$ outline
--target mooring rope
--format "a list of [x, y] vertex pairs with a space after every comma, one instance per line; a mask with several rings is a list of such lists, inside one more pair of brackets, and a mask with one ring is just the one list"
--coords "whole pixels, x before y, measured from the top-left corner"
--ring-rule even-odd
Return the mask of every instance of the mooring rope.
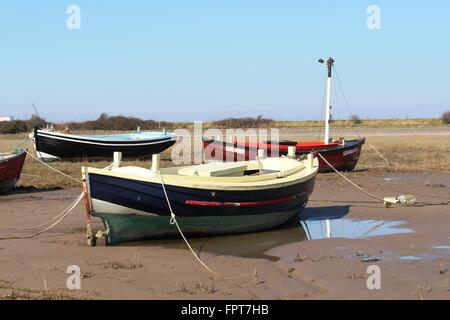
[[79, 183], [82, 183], [82, 181], [63, 172], [53, 167], [42, 161], [36, 157], [34, 157], [31, 153], [26, 150], [24, 150], [30, 157], [39, 162], [48, 168], [70, 179]]
[[349, 183], [362, 192], [375, 199], [380, 201], [384, 203], [384, 199], [381, 198], [367, 191], [360, 187], [349, 179], [344, 175], [340, 172], [326, 160], [324, 156], [323, 156], [319, 153], [316, 154], [335, 172], [343, 178]]
[[81, 193], [67, 208], [50, 219], [37, 225], [26, 227], [1, 227], [1, 229], [7, 229], [26, 230], [31, 230], [40, 228], [58, 219], [62, 216], [68, 211], [66, 210], [71, 210], [70, 208], [77, 205], [81, 199], [83, 195], [83, 193]]
[[[385, 203], [385, 200], [379, 197], [360, 187], [349, 179], [328, 162], [320, 153], [317, 153], [318, 156], [335, 172], [349, 183], [359, 190], [360, 191], [377, 200], [381, 202]], [[426, 205], [424, 206], [433, 205], [447, 205], [449, 204], [448, 200], [446, 204], [446, 202], [438, 203], [432, 203], [416, 202], [415, 205]], [[390, 205], [407, 206], [411, 206], [406, 203], [404, 203], [400, 201], [401, 202], [394, 203], [390, 203]]]
[[31, 141], [30, 140], [30, 139], [31, 138], [27, 137], [17, 144], [9, 148], [7, 151], [11, 151], [16, 149], [21, 146], [27, 142]]
[[179, 225], [177, 221], [175, 213], [173, 212], [171, 204], [166, 190], [164, 180], [160, 172], [158, 170], [158, 174], [160, 178], [162, 187], [168, 206], [171, 216], [170, 220], [170, 224], [173, 225], [175, 224], [178, 230], [184, 241], [193, 255], [196, 259], [203, 267], [217, 278], [218, 274], [206, 265], [198, 256], [194, 251], [186, 238]]
[[[35, 237], [51, 229], [60, 223], [64, 218], [68, 216], [69, 213], [71, 213], [83, 197], [83, 193], [81, 193], [74, 202], [73, 202], [63, 211], [59, 214], [53, 218], [41, 224], [36, 226], [23, 228], [24, 229], [35, 229], [42, 226], [47, 224], [55, 220], [56, 218], [56, 221], [51, 224], [44, 229], [37, 232], [36, 233], [24, 236], [4, 237], [0, 237], [0, 240], [22, 239], [26, 239]], [[15, 228], [13, 227], [9, 229], [21, 229], [19, 228]]]

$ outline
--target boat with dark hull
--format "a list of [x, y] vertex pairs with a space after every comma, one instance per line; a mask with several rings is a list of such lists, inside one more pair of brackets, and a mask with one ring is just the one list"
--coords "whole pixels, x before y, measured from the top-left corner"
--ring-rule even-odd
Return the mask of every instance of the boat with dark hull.
[[174, 133], [158, 132], [138, 132], [126, 134], [96, 135], [79, 135], [69, 134], [47, 130], [43, 130], [35, 128], [33, 136], [38, 157], [44, 160], [67, 159], [82, 159], [87, 158], [108, 159], [112, 159], [114, 151], [122, 152], [124, 158], [145, 158], [163, 151], [173, 145], [177, 141], [177, 137]]
[[8, 189], [14, 187], [20, 178], [20, 177], [26, 157], [26, 152], [21, 149], [11, 153], [0, 154], [0, 190]]
[[[353, 140], [346, 140], [342, 137], [335, 141], [331, 141], [330, 136], [329, 124], [331, 115], [331, 88], [332, 70], [335, 61], [331, 57], [326, 60], [320, 59], [319, 63], [326, 63], [328, 75], [327, 80], [327, 99], [325, 107], [326, 114], [325, 121], [324, 140], [308, 142], [304, 141], [264, 141], [260, 143], [251, 143], [244, 141], [238, 141], [228, 142], [205, 138], [203, 139], [204, 157], [206, 161], [239, 161], [256, 159], [258, 149], [263, 149], [268, 157], [276, 157], [288, 154], [288, 148], [291, 146], [295, 147], [295, 156], [301, 156], [307, 153], [314, 152], [320, 153], [335, 169], [342, 171], [352, 171], [358, 162], [362, 147], [365, 142], [365, 138], [361, 138]], [[319, 160], [320, 172], [327, 172], [333, 170], [321, 157]]]
[[[256, 158], [258, 153], [258, 149], [263, 149], [268, 157], [287, 156], [289, 146], [295, 146], [295, 156], [300, 157], [311, 152], [318, 152], [336, 169], [342, 171], [353, 171], [358, 162], [362, 146], [365, 142], [365, 138], [353, 140], [337, 142], [326, 144], [319, 142], [293, 142], [287, 141], [260, 143], [238, 142], [240, 141], [230, 142], [204, 138], [203, 141], [205, 160], [210, 161], [222, 161], [227, 162], [252, 160]], [[321, 157], [319, 160], [319, 172], [328, 172], [332, 170]]]
[[[106, 230], [104, 234], [108, 244], [179, 235], [177, 228], [170, 223], [171, 213], [167, 200], [169, 201], [178, 223], [184, 233], [199, 235], [218, 235], [251, 232], [269, 229], [284, 223], [298, 214], [305, 205], [314, 187], [314, 183], [318, 168], [318, 160], [311, 155], [305, 160], [301, 161], [285, 158], [270, 158], [244, 162], [226, 163], [213, 163], [181, 168], [163, 168], [159, 171], [157, 160], [152, 161], [152, 170], [136, 167], [120, 167], [109, 170], [83, 167], [83, 178], [85, 182], [85, 197], [89, 222], [92, 215], [103, 220]], [[90, 244], [95, 244], [96, 233], [91, 230], [88, 223], [88, 238]], [[162, 180], [167, 192], [167, 199], [163, 191]]]

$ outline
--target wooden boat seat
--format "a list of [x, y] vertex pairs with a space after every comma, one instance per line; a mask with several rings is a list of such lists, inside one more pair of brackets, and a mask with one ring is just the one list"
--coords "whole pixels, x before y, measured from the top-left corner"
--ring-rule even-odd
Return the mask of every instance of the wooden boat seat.
[[178, 172], [179, 175], [190, 176], [212, 177], [227, 176], [242, 176], [244, 172], [247, 168], [246, 164], [236, 162], [222, 163], [213, 162], [199, 166], [183, 168], [179, 169]]

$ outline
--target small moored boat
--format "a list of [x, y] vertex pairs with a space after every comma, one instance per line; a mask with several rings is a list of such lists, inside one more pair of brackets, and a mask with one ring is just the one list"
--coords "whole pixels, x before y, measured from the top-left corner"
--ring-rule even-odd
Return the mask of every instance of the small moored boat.
[[8, 153], [0, 154], [0, 189], [6, 189], [13, 188], [16, 184], [20, 178], [26, 156], [26, 152], [20, 149], [14, 152]]
[[[87, 167], [82, 168], [86, 206], [89, 222], [91, 216], [100, 218], [104, 223], [106, 231], [99, 233], [104, 235], [108, 244], [113, 244], [129, 241], [178, 235], [177, 227], [170, 223], [171, 213], [167, 200], [169, 201], [181, 229], [185, 234], [208, 235], [218, 235], [251, 232], [273, 228], [286, 222], [298, 214], [305, 205], [314, 187], [315, 177], [318, 171], [318, 161], [311, 153], [306, 159], [301, 161], [288, 158], [268, 158], [242, 162], [224, 163], [211, 163], [187, 167], [159, 168], [159, 155], [154, 155], [151, 169], [136, 167], [116, 167], [110, 170]], [[91, 245], [96, 243], [96, 235], [91, 229], [88, 222], [88, 241]], [[167, 192], [166, 199], [162, 182]]]
[[163, 151], [173, 145], [176, 141], [177, 137], [174, 133], [160, 132], [139, 132], [123, 134], [99, 135], [76, 135], [35, 128], [33, 136], [37, 156], [43, 160], [70, 159], [97, 158], [102, 159], [107, 158], [112, 159], [114, 151], [122, 152], [124, 158], [145, 158]]
[[[228, 162], [255, 159], [258, 149], [264, 149], [268, 157], [274, 156], [278, 157], [287, 155], [289, 146], [295, 146], [295, 152], [296, 156], [302, 156], [311, 152], [315, 152], [319, 153], [336, 169], [342, 171], [353, 171], [358, 162], [362, 147], [365, 142], [365, 138], [346, 141], [343, 140], [326, 144], [322, 142], [296, 142], [286, 141], [274, 142], [268, 141], [261, 143], [256, 143], [240, 141], [228, 142], [213, 139], [203, 138], [204, 152], [207, 162], [222, 161]], [[333, 171], [323, 159], [319, 158], [319, 171], [324, 172]]]

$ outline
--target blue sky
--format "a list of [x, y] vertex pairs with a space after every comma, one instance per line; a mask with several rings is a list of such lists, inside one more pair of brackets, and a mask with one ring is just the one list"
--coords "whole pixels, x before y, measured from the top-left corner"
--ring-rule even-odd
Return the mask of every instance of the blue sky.
[[[318, 58], [332, 56], [350, 104], [349, 112], [339, 91], [333, 105], [335, 118], [347, 118], [350, 112], [365, 118], [416, 117], [437, 117], [450, 107], [450, 1], [325, 1], [213, 0], [95, 1], [62, 1], [2, 0], [0, 4], [0, 114], [28, 119], [32, 112], [31, 102], [35, 102], [41, 115], [52, 121], [82, 120], [95, 118], [102, 112], [163, 120], [208, 120], [226, 117], [255, 116], [260, 114], [277, 119], [321, 119], [325, 74], [324, 66], [317, 63]], [[366, 25], [368, 15], [365, 10], [373, 3], [381, 8], [381, 30], [369, 30]], [[68, 30], [66, 9], [73, 3], [81, 8], [81, 30]]]

